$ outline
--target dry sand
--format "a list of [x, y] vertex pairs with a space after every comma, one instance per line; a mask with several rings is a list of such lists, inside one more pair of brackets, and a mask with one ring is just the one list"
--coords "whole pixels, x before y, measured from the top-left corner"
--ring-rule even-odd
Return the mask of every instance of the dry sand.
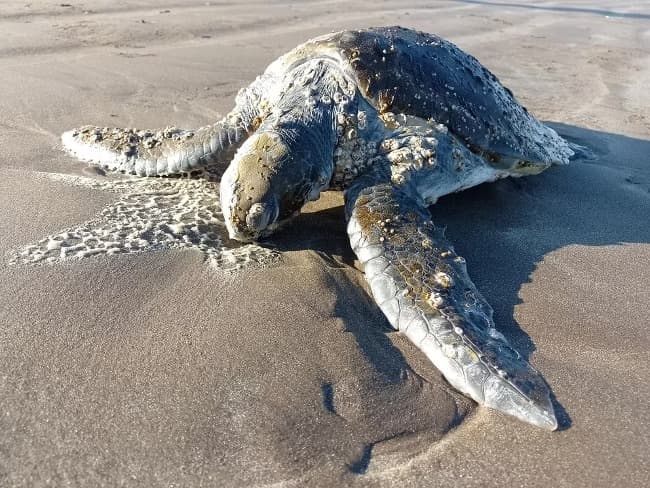
[[467, 260], [471, 276], [495, 309], [496, 324], [542, 373], [553, 389], [562, 430], [551, 434], [479, 407], [449, 388], [437, 372], [403, 336], [392, 332], [368, 295], [345, 238], [340, 195], [328, 193], [274, 241], [285, 253], [281, 265], [229, 274], [208, 269], [197, 251], [162, 251], [41, 266], [0, 266], [0, 486], [515, 486], [646, 486], [650, 478], [650, 381], [648, 314], [650, 302], [650, 2], [584, 1], [531, 3], [467, 1], [446, 2], [357, 0], [319, 2], [93, 1], [4, 1], [0, 5], [0, 254], [94, 217], [118, 196], [41, 177], [38, 172], [77, 174], [93, 173], [59, 150], [59, 133], [82, 124], [147, 127], [195, 127], [215, 121], [229, 109], [235, 93], [278, 55], [316, 34], [344, 28], [396, 24], [438, 33], [478, 57], [536, 114], [568, 138], [588, 147], [592, 156], [528, 179], [502, 181], [442, 199], [431, 211]]

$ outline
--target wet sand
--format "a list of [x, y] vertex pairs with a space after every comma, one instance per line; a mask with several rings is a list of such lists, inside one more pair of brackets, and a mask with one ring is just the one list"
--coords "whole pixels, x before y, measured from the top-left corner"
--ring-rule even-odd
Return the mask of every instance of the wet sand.
[[391, 329], [370, 297], [345, 237], [341, 195], [328, 192], [272, 241], [283, 252], [280, 264], [230, 273], [209, 268], [198, 251], [165, 250], [36, 266], [0, 264], [0, 486], [562, 486], [644, 486], [648, 479], [650, 377], [648, 324], [650, 259], [650, 2], [553, 2], [531, 3], [462, 1], [440, 2], [169, 2], [83, 2], [3, 2], [0, 8], [0, 114], [0, 251], [2, 255], [97, 216], [120, 195], [44, 177], [43, 172], [105, 178], [60, 151], [59, 133], [80, 125], [193, 128], [213, 122], [229, 111], [235, 94], [277, 56], [316, 34], [346, 28], [396, 24], [441, 34], [478, 58], [536, 115], [569, 139], [588, 148], [582, 158], [534, 177], [501, 181], [442, 198], [430, 211], [468, 263], [469, 274], [494, 308], [497, 326], [551, 385], [562, 430], [551, 434], [479, 406], [451, 389], [413, 344]]

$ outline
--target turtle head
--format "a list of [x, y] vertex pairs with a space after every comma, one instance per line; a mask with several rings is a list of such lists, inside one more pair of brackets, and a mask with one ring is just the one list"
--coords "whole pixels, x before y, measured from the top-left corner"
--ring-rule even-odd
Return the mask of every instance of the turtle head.
[[221, 179], [221, 205], [230, 237], [244, 242], [257, 240], [273, 233], [280, 225], [296, 215], [307, 201], [317, 199], [321, 191], [327, 187], [333, 173], [333, 163], [330, 155], [329, 161], [313, 147], [297, 147], [298, 145], [309, 146], [306, 142], [297, 141], [292, 144], [285, 141], [279, 132], [258, 132], [249, 138], [239, 150]]

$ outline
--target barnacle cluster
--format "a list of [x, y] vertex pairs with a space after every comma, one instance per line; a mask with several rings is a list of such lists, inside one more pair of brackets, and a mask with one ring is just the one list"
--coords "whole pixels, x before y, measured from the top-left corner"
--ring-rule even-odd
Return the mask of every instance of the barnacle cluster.
[[336, 129], [338, 138], [334, 153], [334, 161], [335, 169], [331, 184], [332, 188], [346, 188], [357, 176], [374, 163], [374, 158], [377, 153], [377, 143], [372, 139], [363, 137], [363, 132], [366, 128], [368, 118], [364, 110], [350, 113], [343, 110], [338, 112], [336, 122]]
[[175, 127], [168, 127], [158, 130], [145, 130], [88, 126], [85, 126], [73, 131], [72, 136], [77, 138], [82, 142], [90, 144], [101, 143], [104, 147], [109, 148], [116, 154], [120, 154], [127, 157], [138, 157], [138, 152], [141, 148], [152, 149], [158, 147], [165, 141], [172, 142], [182, 142], [193, 137], [195, 132], [182, 130]]
[[391, 164], [391, 179], [394, 184], [403, 184], [413, 172], [426, 167], [433, 168], [437, 165], [436, 148], [438, 144], [438, 135], [446, 135], [446, 127], [434, 122], [402, 114], [395, 114], [390, 111], [381, 115], [381, 119], [388, 130], [392, 129], [390, 136], [383, 140], [380, 145], [380, 150]]

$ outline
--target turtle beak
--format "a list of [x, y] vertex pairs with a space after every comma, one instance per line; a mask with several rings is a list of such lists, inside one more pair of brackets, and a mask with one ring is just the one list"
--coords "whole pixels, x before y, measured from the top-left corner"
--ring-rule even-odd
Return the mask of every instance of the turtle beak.
[[270, 202], [264, 203], [256, 203], [251, 206], [246, 217], [246, 225], [250, 232], [257, 235], [261, 235], [265, 230], [275, 223], [278, 215], [278, 208], [277, 199], [273, 198]]
[[243, 222], [237, 219], [228, 221], [232, 225], [227, 225], [230, 237], [243, 242], [255, 241], [271, 233], [277, 226], [277, 220], [279, 213], [279, 206], [276, 198], [273, 198], [268, 201], [261, 203], [254, 203], [249, 209]]
[[225, 218], [225, 222], [230, 238], [243, 242], [255, 241], [270, 234], [277, 226], [280, 206], [276, 197], [271, 195], [260, 201], [254, 202], [246, 199], [242, 202], [238, 195], [238, 183], [228, 181], [228, 175], [224, 174], [221, 186], [222, 210]]

